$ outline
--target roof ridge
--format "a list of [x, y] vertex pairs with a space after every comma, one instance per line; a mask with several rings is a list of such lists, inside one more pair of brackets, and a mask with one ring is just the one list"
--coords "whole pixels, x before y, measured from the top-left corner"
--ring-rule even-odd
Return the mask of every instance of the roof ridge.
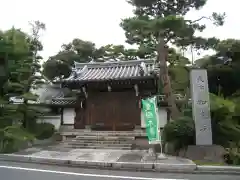
[[97, 66], [104, 67], [105, 67], [117, 65], [117, 66], [120, 65], [137, 65], [142, 63], [143, 62], [147, 64], [151, 64], [154, 63], [154, 60], [148, 59], [140, 59], [138, 60], [123, 61], [107, 62], [103, 62], [87, 63], [82, 63], [74, 62], [75, 67], [73, 67], [77, 69], [79, 68], [83, 68], [85, 66], [90, 67], [88, 68], [95, 67], [99, 67]]

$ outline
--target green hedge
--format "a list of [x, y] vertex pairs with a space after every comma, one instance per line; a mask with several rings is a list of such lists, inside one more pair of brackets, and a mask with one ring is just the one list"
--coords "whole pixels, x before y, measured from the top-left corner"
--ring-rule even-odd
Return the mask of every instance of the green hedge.
[[177, 120], [170, 122], [165, 126], [162, 133], [163, 141], [166, 143], [171, 143], [174, 147], [175, 151], [177, 151], [189, 145], [191, 145], [195, 143], [195, 134], [194, 121], [189, 117], [182, 117]]
[[35, 132], [34, 133], [36, 138], [40, 140], [48, 139], [48, 138], [52, 137], [53, 133], [54, 135], [55, 129], [54, 125], [53, 125], [49, 123], [37, 123], [35, 128]]
[[[240, 106], [229, 99], [225, 99], [212, 94], [210, 95], [211, 105], [211, 118], [213, 138], [213, 144], [220, 145], [224, 147], [228, 150], [228, 154], [226, 155], [226, 159], [228, 163], [233, 164], [240, 165], [240, 145], [239, 141], [240, 133], [240, 119], [239, 112]], [[169, 143], [173, 145], [175, 152], [190, 145], [195, 145], [195, 127], [194, 122], [191, 116], [191, 109], [183, 110], [183, 116], [173, 121], [168, 123], [164, 128], [162, 134], [164, 143]]]
[[227, 152], [226, 156], [225, 154], [225, 159], [228, 164], [239, 165], [240, 165], [240, 141], [236, 143], [235, 142], [231, 142], [229, 146], [229, 148], [226, 148]]

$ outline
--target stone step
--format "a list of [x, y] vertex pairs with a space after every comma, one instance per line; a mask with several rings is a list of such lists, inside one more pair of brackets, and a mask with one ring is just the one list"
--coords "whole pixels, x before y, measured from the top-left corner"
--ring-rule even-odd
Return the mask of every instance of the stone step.
[[110, 141], [98, 140], [88, 140], [80, 139], [82, 140], [78, 139], [74, 139], [72, 140], [67, 140], [63, 142], [68, 143], [89, 143], [104, 144], [131, 144], [134, 142], [129, 140], [125, 141], [116, 141], [108, 140]]
[[124, 137], [130, 136], [134, 136], [132, 137], [139, 136], [146, 136], [146, 133], [143, 131], [85, 131], [81, 130], [83, 131], [73, 130], [75, 131], [62, 131], [61, 134], [65, 136], [72, 136], [70, 135], [79, 136], [126, 136]]
[[115, 136], [128, 137], [129, 136], [134, 137], [137, 135], [133, 134], [116, 134], [102, 133], [79, 133], [75, 136]]
[[93, 149], [123, 149], [130, 150], [132, 149], [132, 145], [135, 139], [135, 134], [133, 131], [127, 132], [112, 132], [100, 131], [98, 132], [94, 131], [88, 132], [83, 131], [76, 133], [76, 137], [71, 135], [71, 138], [68, 138], [64, 140], [61, 144], [65, 147], [75, 149], [80, 149], [84, 148]]
[[68, 144], [65, 146], [75, 146], [82, 147], [89, 146], [104, 147], [119, 147], [119, 148], [123, 147], [127, 147], [131, 148], [133, 146], [130, 144], [99, 144], [89, 143], [87, 144]]
[[92, 130], [80, 129], [74, 129], [70, 130], [66, 130], [65, 132], [68, 132], [66, 131], [71, 132], [86, 133], [103, 133], [114, 134], [118, 133], [116, 134], [121, 134], [134, 133], [145, 132], [145, 130], [141, 130], [127, 131], [96, 131]]
[[112, 149], [127, 150], [131, 150], [131, 147], [121, 147], [107, 146], [95, 146], [97, 145], [91, 146], [75, 146], [67, 145], [69, 146], [65, 146], [65, 148], [78, 149]]
[[86, 138], [91, 139], [97, 139], [112, 140], [133, 140], [136, 138], [133, 136], [117, 136], [101, 135], [94, 135], [96, 136], [92, 135], [80, 135], [76, 136], [76, 139], [88, 139]]
[[91, 144], [106, 145], [118, 146], [125, 145], [132, 145], [132, 142], [120, 142], [122, 143], [110, 142], [111, 143], [104, 141], [100, 142], [98, 141], [87, 141], [89, 142], [83, 141], [72, 141], [70, 142], [64, 142], [64, 144]]

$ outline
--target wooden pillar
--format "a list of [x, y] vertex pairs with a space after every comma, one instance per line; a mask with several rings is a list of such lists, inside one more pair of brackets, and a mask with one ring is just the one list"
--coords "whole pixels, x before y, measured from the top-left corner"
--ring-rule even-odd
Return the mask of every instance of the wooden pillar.
[[136, 118], [135, 125], [135, 130], [140, 130], [141, 128], [141, 102], [139, 88], [138, 84], [135, 84], [134, 86], [136, 98], [136, 107], [139, 115], [137, 120]]
[[85, 114], [86, 108], [85, 109], [86, 103], [86, 98], [82, 97], [84, 96], [79, 96], [77, 100], [76, 106], [75, 109], [75, 113], [74, 126], [75, 129], [83, 129], [85, 128], [86, 118], [86, 112]]

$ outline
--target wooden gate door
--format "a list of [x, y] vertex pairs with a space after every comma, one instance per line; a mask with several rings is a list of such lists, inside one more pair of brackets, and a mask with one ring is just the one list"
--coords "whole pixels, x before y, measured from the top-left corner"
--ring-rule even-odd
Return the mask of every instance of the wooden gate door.
[[74, 121], [74, 128], [77, 129], [84, 129], [85, 127], [85, 110], [82, 108], [76, 108], [75, 111], [76, 115]]
[[137, 98], [134, 92], [119, 92], [115, 94], [115, 100], [113, 108], [113, 122], [114, 130], [117, 131], [127, 131], [132, 130], [134, 129], [136, 124], [140, 124], [141, 119], [140, 108], [138, 107], [138, 103]]
[[96, 97], [95, 95], [91, 100], [90, 110], [91, 124], [93, 130], [110, 131], [114, 130], [113, 111], [113, 105], [112, 98], [110, 94], [111, 93], [98, 93]]
[[126, 131], [133, 130], [136, 124], [140, 126], [141, 120], [141, 116], [140, 109], [138, 106], [138, 101], [136, 96], [134, 92], [101, 92], [103, 93], [98, 93], [91, 97], [89, 97], [88, 112], [88, 121], [91, 126], [92, 130], [113, 131]]
[[84, 129], [85, 127], [85, 114], [86, 116], [85, 108], [81, 107], [81, 103], [85, 103], [85, 99], [79, 98], [78, 97], [77, 103], [77, 107], [75, 107], [75, 112], [74, 127], [76, 129]]

